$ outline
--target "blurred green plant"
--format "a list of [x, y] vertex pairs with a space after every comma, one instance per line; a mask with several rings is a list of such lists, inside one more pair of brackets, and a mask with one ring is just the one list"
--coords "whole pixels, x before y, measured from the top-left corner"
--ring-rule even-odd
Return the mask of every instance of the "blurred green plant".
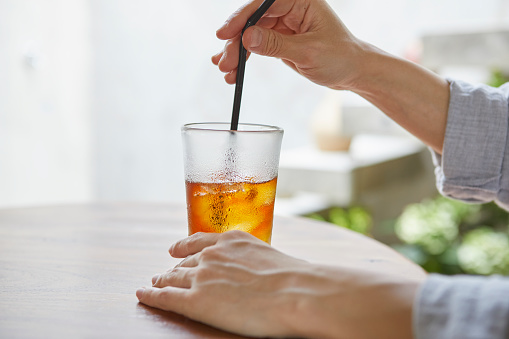
[[470, 231], [463, 237], [463, 241], [458, 249], [458, 257], [460, 266], [468, 273], [485, 275], [490, 274], [496, 274], [509, 275], [509, 235], [502, 232], [497, 232], [488, 227], [484, 227]]
[[467, 273], [484, 275], [495, 274], [509, 275], [509, 214], [494, 204], [474, 205], [468, 204], [442, 197], [407, 206], [395, 223], [395, 233], [404, 244], [392, 246], [398, 251], [421, 266], [429, 272], [435, 272], [445, 274]]
[[355, 206], [357, 207], [344, 208], [336, 207], [331, 208], [331, 209], [321, 213], [314, 213], [307, 215], [307, 217], [318, 220], [325, 221], [341, 226], [362, 234], [369, 235], [372, 225], [372, 218], [369, 212], [364, 208]]
[[[509, 213], [500, 208], [494, 203], [480, 205], [468, 204], [440, 196], [434, 199], [428, 199], [418, 203], [408, 205], [396, 220], [386, 222], [402, 243], [392, 245], [392, 247], [411, 260], [420, 265], [427, 271], [444, 274], [459, 274], [463, 273], [485, 275], [496, 274], [509, 275]], [[328, 210], [306, 216], [311, 218], [332, 223], [369, 236], [372, 228], [372, 218], [369, 212], [361, 207], [341, 208], [335, 207]]]
[[494, 87], [498, 87], [509, 81], [509, 74], [504, 73], [500, 70], [496, 69], [491, 72], [491, 76], [487, 84], [490, 86]]
[[[509, 275], [509, 214], [493, 203], [478, 205], [468, 204], [443, 197], [438, 198], [407, 206], [401, 215], [394, 223], [394, 231], [403, 244], [393, 245], [393, 247], [407, 257], [420, 265], [429, 272], [435, 272], [445, 274], [467, 273], [484, 275], [497, 274]], [[488, 85], [498, 87], [509, 81], [509, 74], [505, 73], [500, 70], [493, 70]]]
[[437, 255], [443, 253], [454, 242], [458, 235], [459, 229], [459, 223], [463, 216], [467, 215], [472, 212], [462, 206], [439, 197], [438, 199], [425, 201], [419, 204], [413, 204], [407, 207], [397, 221], [395, 230], [398, 237], [405, 243], [419, 245], [423, 250], [432, 255]]

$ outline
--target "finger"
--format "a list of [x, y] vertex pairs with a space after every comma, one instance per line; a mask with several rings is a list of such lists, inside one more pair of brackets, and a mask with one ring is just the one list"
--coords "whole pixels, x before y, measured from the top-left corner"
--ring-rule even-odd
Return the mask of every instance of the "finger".
[[[241, 32], [250, 17], [258, 8], [262, 4], [263, 0], [252, 0], [240, 8], [229, 17], [223, 25], [222, 27], [217, 30], [216, 35], [219, 39], [225, 40], [233, 38]], [[280, 17], [290, 12], [294, 6], [295, 1], [276, 1], [267, 11], [264, 15], [264, 17]]]
[[[230, 65], [230, 67], [232, 63], [234, 65], [234, 69], [223, 69], [223, 71], [220, 67], [220, 70], [226, 73], [229, 73], [236, 70], [238, 66], [238, 56], [239, 56], [238, 52], [234, 55], [229, 55], [225, 57], [229, 58], [228, 62]], [[212, 57], [212, 59], [213, 63], [218, 66], [220, 61], [223, 57], [223, 52], [222, 52]], [[246, 57], [246, 61], [248, 61], [251, 55], [251, 52], [247, 51]], [[237, 48], [239, 47], [237, 44]], [[237, 57], [236, 59], [234, 58]]]
[[[235, 69], [225, 74], [224, 78], [227, 83], [232, 85], [235, 84], [236, 84], [237, 72], [237, 66]], [[249, 58], [251, 54], [252, 53], [248, 52], [247, 53], [246, 61], [250, 59]], [[238, 61], [237, 64], [238, 66]]]
[[307, 43], [310, 43], [309, 39], [304, 35], [290, 35], [282, 34], [274, 30], [266, 29], [254, 26], [246, 30], [243, 36], [243, 43], [246, 49], [256, 54], [290, 60], [299, 64], [305, 61], [308, 57], [307, 53], [303, 53], [302, 47]]
[[190, 288], [192, 283], [192, 269], [185, 267], [176, 267], [160, 275], [153, 276], [153, 287], [163, 288], [164, 287], [170, 286], [182, 288]]
[[[212, 63], [217, 66], [223, 55], [223, 52], [221, 52], [211, 57]], [[246, 61], [250, 59], [249, 58], [251, 54], [250, 52], [247, 52], [246, 59]]]
[[270, 29], [274, 27], [278, 23], [279, 19], [274, 17], [263, 17], [258, 21], [257, 25], [264, 28]]
[[193, 255], [188, 256], [175, 266], [176, 267], [195, 267], [198, 265], [200, 257], [201, 252]]
[[240, 39], [240, 35], [232, 39], [227, 41], [223, 50], [222, 56], [218, 63], [219, 70], [225, 73], [229, 73], [237, 67], [238, 63], [239, 55]]
[[157, 274], [153, 276], [152, 279], [152, 285], [154, 286], [156, 282], [160, 275], [158, 274]]
[[222, 58], [223, 53], [222, 51], [213, 56], [212, 57], [211, 59], [213, 64], [217, 66], [221, 58]]
[[136, 291], [136, 295], [139, 301], [145, 305], [168, 311], [174, 312], [188, 316], [189, 314], [189, 310], [192, 306], [188, 302], [188, 290], [174, 287], [165, 287], [161, 289], [159, 288], [150, 287], [146, 288], [141, 288]]
[[206, 247], [214, 245], [218, 240], [221, 234], [219, 233], [205, 233], [199, 232], [177, 242], [170, 247], [169, 252], [172, 257], [179, 258], [184, 258], [201, 251]]
[[230, 39], [237, 35], [241, 32], [250, 16], [255, 12], [258, 7], [262, 4], [263, 0], [252, 0], [241, 7], [232, 14], [225, 22], [221, 28], [216, 31], [216, 35], [219, 39], [224, 40]]
[[236, 84], [237, 68], [236, 69], [228, 73], [224, 76], [225, 82], [231, 85]]
[[289, 27], [288, 26], [283, 20], [278, 20], [274, 26], [271, 29], [281, 34], [286, 35], [291, 35], [296, 34], [296, 30], [293, 29]]

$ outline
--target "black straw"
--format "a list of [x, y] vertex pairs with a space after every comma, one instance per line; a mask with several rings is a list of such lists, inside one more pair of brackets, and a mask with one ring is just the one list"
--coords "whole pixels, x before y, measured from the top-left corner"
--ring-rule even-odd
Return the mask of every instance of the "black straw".
[[234, 99], [233, 109], [230, 130], [237, 130], [238, 126], [240, 110], [241, 101], [243, 85], [245, 71], [245, 67], [247, 55], [247, 51], [244, 47], [242, 41], [242, 37], [245, 30], [250, 27], [256, 24], [263, 15], [270, 7], [276, 0], [265, 0], [262, 4], [248, 20], [245, 26], [242, 31], [241, 36], [239, 51], [239, 61], [237, 71], [235, 92]]

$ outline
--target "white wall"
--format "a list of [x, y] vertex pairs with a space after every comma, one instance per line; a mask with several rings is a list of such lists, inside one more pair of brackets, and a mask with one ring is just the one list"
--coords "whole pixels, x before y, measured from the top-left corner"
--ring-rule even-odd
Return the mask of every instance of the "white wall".
[[[221, 73], [210, 63], [210, 57], [223, 46], [215, 37], [215, 31], [232, 11], [242, 4], [242, 0], [204, 1], [200, 0], [0, 0], [0, 207], [25, 205], [107, 200], [184, 201], [180, 128], [185, 122], [230, 120], [234, 87], [224, 84]], [[400, 56], [423, 33], [444, 30], [474, 30], [509, 25], [509, 9], [505, 0], [386, 0], [330, 0], [331, 4], [355, 35]], [[291, 148], [311, 142], [308, 129], [310, 115], [327, 91], [299, 77], [277, 60], [253, 56], [247, 66], [240, 121], [273, 124], [286, 128], [283, 148]], [[34, 68], [28, 65], [22, 53], [31, 40], [35, 55], [40, 54], [40, 63]], [[354, 96], [346, 96], [345, 101], [359, 101]]]
[[92, 196], [90, 117], [90, 24], [87, 1], [47, 0], [1, 0], [0, 5], [0, 206], [12, 206], [28, 204], [41, 204], [90, 200]]
[[[183, 2], [169, 1], [129, 1], [121, 0], [101, 1], [92, 1], [93, 34], [94, 48], [93, 113], [96, 126], [96, 172], [98, 183], [98, 198], [103, 199], [180, 200], [184, 198], [180, 130], [183, 123], [205, 121], [228, 121], [231, 115], [234, 87], [225, 84], [222, 75], [210, 61], [210, 57], [221, 49], [223, 44], [215, 38], [215, 31], [238, 5], [239, 1], [214, 2], [193, 0]], [[302, 131], [310, 112], [319, 100], [321, 89], [300, 78], [277, 61], [253, 57], [247, 68], [240, 121], [281, 125], [286, 128], [285, 145], [289, 146], [307, 141], [306, 130]]]

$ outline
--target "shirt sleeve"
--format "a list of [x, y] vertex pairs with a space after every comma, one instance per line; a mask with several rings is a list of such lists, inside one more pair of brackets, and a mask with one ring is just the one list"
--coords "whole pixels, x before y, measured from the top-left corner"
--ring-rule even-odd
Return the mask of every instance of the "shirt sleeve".
[[413, 321], [414, 339], [436, 339], [440, 338], [455, 339], [509, 339], [509, 278], [498, 276], [487, 277], [471, 276], [444, 276], [431, 274], [421, 287], [416, 297], [414, 305]]
[[495, 88], [484, 85], [474, 85], [459, 81], [449, 79], [450, 85], [450, 98], [446, 130], [442, 155], [432, 151], [436, 177], [437, 187], [441, 194], [452, 198], [475, 203], [481, 203], [495, 201], [502, 207], [509, 211], [509, 159], [508, 134], [509, 112], [509, 83], [499, 88]]

